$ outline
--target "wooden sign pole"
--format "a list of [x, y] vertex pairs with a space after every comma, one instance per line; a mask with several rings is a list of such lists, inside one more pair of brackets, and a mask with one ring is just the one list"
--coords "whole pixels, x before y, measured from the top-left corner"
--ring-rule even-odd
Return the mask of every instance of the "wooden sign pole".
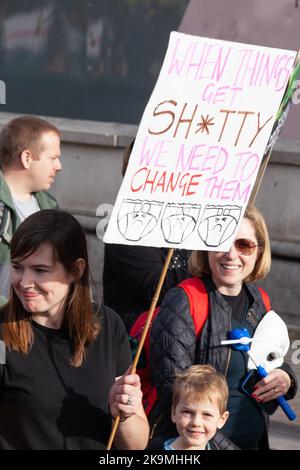
[[[153, 314], [157, 304], [160, 294], [163, 283], [171, 260], [174, 250], [173, 248], [169, 248], [163, 267], [152, 301], [150, 307], [145, 324], [141, 338], [139, 342], [138, 348], [135, 356], [133, 362], [130, 373], [133, 374], [136, 372], [136, 369], [143, 346], [152, 320]], [[110, 436], [107, 446], [107, 450], [110, 450], [120, 421], [120, 415], [115, 420]]]
[[[295, 89], [295, 85], [297, 79], [300, 72], [300, 51], [299, 49], [295, 60], [293, 72], [292, 72], [283, 97], [277, 114], [275, 123], [278, 122], [292, 99]], [[265, 154], [262, 160], [255, 183], [252, 190], [248, 205], [250, 203], [254, 204], [258, 192], [265, 172], [271, 156], [272, 146], [269, 151]], [[285, 118], [282, 124], [281, 122], [281, 126], [284, 124]], [[272, 130], [271, 137], [273, 133]]]

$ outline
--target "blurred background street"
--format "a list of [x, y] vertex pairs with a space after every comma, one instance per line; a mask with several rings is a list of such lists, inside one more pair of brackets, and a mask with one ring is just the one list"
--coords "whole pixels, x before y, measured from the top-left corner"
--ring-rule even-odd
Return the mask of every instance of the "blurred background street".
[[[273, 450], [300, 450], [300, 394], [298, 392], [295, 398], [290, 403], [297, 416], [296, 420], [290, 422], [280, 407], [271, 418], [270, 429], [270, 445]], [[294, 341], [298, 341], [298, 349], [294, 348], [290, 348], [287, 358], [298, 376], [298, 382], [300, 382], [300, 327], [289, 327], [290, 338], [292, 347]], [[294, 363], [298, 361], [298, 364]]]

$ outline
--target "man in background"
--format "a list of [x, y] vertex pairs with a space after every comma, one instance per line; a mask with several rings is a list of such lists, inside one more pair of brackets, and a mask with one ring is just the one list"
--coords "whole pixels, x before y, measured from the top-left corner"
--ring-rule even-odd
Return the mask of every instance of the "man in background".
[[60, 151], [60, 132], [55, 126], [44, 120], [33, 116], [21, 116], [9, 122], [2, 130], [0, 134], [0, 266], [0, 305], [4, 303], [9, 296], [10, 277], [9, 271], [10, 253], [10, 241], [18, 225], [27, 217], [37, 211], [57, 207], [57, 202], [51, 195], [47, 193], [55, 179], [57, 172], [61, 170]]

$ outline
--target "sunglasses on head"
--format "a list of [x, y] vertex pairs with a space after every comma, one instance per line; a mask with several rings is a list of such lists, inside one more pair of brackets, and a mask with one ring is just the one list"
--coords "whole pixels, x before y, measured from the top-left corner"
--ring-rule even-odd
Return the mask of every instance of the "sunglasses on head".
[[260, 244], [256, 244], [251, 240], [244, 238], [239, 238], [234, 241], [233, 244], [235, 248], [238, 253], [245, 256], [249, 256], [253, 254], [255, 250], [256, 247], [261, 247], [261, 245]]

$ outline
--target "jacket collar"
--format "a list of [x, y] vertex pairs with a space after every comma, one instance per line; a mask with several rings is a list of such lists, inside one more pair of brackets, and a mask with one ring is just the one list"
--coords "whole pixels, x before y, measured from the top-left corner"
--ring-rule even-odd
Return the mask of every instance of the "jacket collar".
[[[4, 176], [0, 168], [0, 200], [7, 206], [15, 212], [15, 208], [13, 202], [11, 193]], [[33, 193], [36, 198], [40, 208], [45, 209], [53, 208], [57, 207], [57, 203], [54, 197], [45, 191], [38, 191], [40, 192]]]
[[10, 190], [7, 184], [2, 171], [0, 168], [0, 201], [1, 201], [7, 206], [13, 210], [15, 210], [14, 207]]

